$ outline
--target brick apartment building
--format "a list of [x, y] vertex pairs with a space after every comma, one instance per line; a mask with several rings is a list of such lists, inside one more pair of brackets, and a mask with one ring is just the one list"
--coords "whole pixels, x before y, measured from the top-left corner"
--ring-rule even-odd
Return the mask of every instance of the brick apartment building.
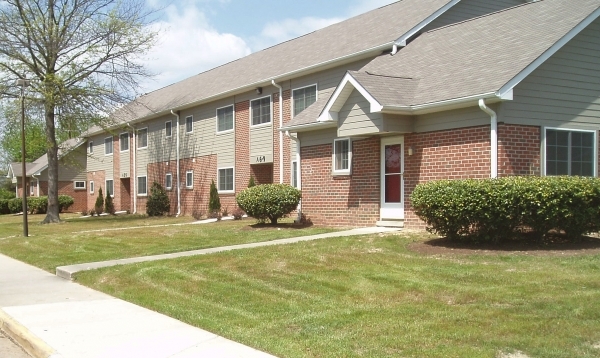
[[[86, 151], [83, 169], [61, 177], [61, 192], [77, 193], [76, 208], [92, 208], [99, 188], [112, 193], [117, 210], [144, 212], [150, 185], [156, 180], [168, 189], [173, 213], [189, 215], [195, 210], [206, 211], [211, 180], [217, 184], [223, 207], [235, 208], [235, 194], [246, 188], [251, 175], [259, 183], [289, 183], [303, 190], [301, 211], [315, 223], [334, 226], [362, 226], [381, 225], [415, 227], [422, 225], [411, 209], [410, 196], [417, 183], [445, 178], [484, 178], [512, 175], [576, 175], [597, 176], [600, 117], [600, 6], [599, 0], [403, 0], [258, 52], [142, 96], [113, 115], [119, 124], [108, 130], [90, 130], [82, 139], [85, 145], [72, 145], [64, 156], [78, 158]], [[42, 167], [28, 169], [27, 176], [43, 181], [43, 175], [33, 177]], [[21, 171], [13, 170], [15, 179]]]

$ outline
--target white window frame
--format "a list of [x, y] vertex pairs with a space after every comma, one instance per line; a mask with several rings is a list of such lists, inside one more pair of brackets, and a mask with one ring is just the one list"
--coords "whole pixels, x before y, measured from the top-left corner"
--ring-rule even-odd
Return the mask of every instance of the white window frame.
[[95, 192], [95, 190], [94, 181], [90, 180], [89, 183], [90, 194], [94, 194]]
[[[233, 104], [225, 106], [217, 108], [216, 108], [215, 112], [216, 124], [216, 133], [219, 134], [223, 134], [233, 132], [235, 129], [235, 107]], [[232, 128], [227, 130], [219, 131], [219, 122], [218, 111], [221, 109], [229, 108], [227, 107], [232, 107], [233, 111], [232, 110], [233, 119], [232, 124]]]
[[[112, 156], [114, 151], [114, 139], [111, 135], [110, 137], [105, 137], [104, 140], [104, 144], [105, 156]], [[107, 140], [110, 139], [110, 144], [111, 142], [110, 149], [110, 153], [107, 153]]]
[[[193, 132], [194, 123], [193, 120], [193, 115], [190, 115], [185, 117], [185, 126], [184, 130], [185, 134], [192, 134]], [[188, 119], [190, 119], [191, 126], [191, 130], [189, 132], [188, 129]]]
[[[186, 174], [185, 181], [186, 189], [193, 189], [194, 179], [194, 175], [193, 170], [188, 170], [187, 172], [186, 170]], [[188, 174], [191, 174], [191, 185], [188, 185]]]
[[[296, 160], [292, 160], [290, 166], [290, 185], [298, 189], [298, 181], [299, 183], [297, 176], [299, 174], [298, 171], [298, 161]], [[296, 167], [296, 172], [295, 174], [294, 167], [295, 165]]]
[[[165, 178], [165, 189], [167, 190], [171, 190], [173, 189], [173, 185], [172, 178], [173, 178], [172, 173], [168, 172], [170, 173], [166, 173]], [[171, 186], [167, 185], [169, 181], [170, 181]], [[170, 178], [170, 180], [167, 180], [167, 178]]]
[[[119, 146], [120, 152], [128, 152], [130, 147], [130, 139], [129, 134], [128, 132], [124, 132], [119, 134]], [[125, 135], [127, 135], [127, 149], [123, 150], [122, 145], [122, 137]]]
[[[250, 113], [249, 117], [250, 123], [250, 127], [254, 128], [272, 125], [273, 121], [273, 100], [271, 95], [268, 95], [250, 100]], [[253, 119], [252, 102], [257, 101], [264, 99], [265, 98], [269, 98], [270, 108], [269, 114], [270, 118], [269, 122], [262, 123], [254, 125], [253, 123]]]
[[295, 117], [295, 99], [294, 92], [298, 91], [299, 90], [315, 86], [315, 93], [316, 91], [315, 98], [315, 103], [319, 98], [318, 85], [319, 84], [315, 83], [309, 85], [292, 89], [291, 108], [291, 113], [292, 117]]
[[[141, 176], [137, 176], [136, 187], [136, 195], [139, 197], [143, 197], [148, 195], [148, 184], [147, 175], [139, 175]], [[146, 183], [145, 188], [146, 189], [144, 193], [140, 193], [140, 187], [139, 182], [140, 178], [144, 178]]]
[[[598, 177], [598, 134], [596, 130], [590, 129], [559, 128], [555, 127], [542, 127], [542, 162], [541, 164], [543, 168], [542, 173], [543, 176], [548, 176], [547, 171], [546, 159], [547, 157], [547, 147], [546, 136], [547, 130], [552, 130], [572, 132], [578, 132], [593, 133], [593, 170], [593, 177]], [[569, 157], [569, 164], [571, 160]]]
[[[148, 136], [148, 127], [144, 127], [146, 128], [140, 128], [136, 130], [136, 145], [138, 150], [143, 150], [148, 148], [148, 141], [149, 143]], [[144, 146], [140, 146], [141, 141], [139, 140], [140, 138], [140, 132], [141, 132], [144, 131], [146, 132], [146, 145]]]
[[[332, 175], [351, 175], [352, 165], [352, 140], [349, 138], [339, 138], [334, 140], [333, 144], [332, 153]], [[348, 169], [342, 169], [336, 170], [336, 142], [347, 141], [348, 143]]]
[[88, 152], [89, 154], [93, 154], [94, 150], [94, 143], [93, 141], [89, 141], [88, 144]]
[[[166, 121], [165, 124], [165, 138], [171, 138], [172, 136], [172, 121]], [[167, 125], [169, 125], [170, 135], [167, 131]]]
[[105, 192], [109, 191], [108, 190], [108, 186], [107, 184], [110, 180], [112, 183], [112, 191], [113, 193], [109, 196], [114, 197], [114, 180], [112, 179], [105, 179]]
[[[217, 168], [217, 190], [219, 194], [226, 194], [235, 193], [235, 169], [232, 165], [228, 167], [223, 167]], [[221, 190], [220, 187], [220, 171], [222, 170], [226, 170], [231, 168], [232, 172], [232, 189], [225, 190]]]
[[32, 179], [29, 184], [30, 189], [30, 193], [29, 196], [34, 196], [35, 192], [35, 185]]
[[[74, 182], [74, 190], [86, 190], [86, 181], [76, 180]], [[77, 183], [83, 183], [83, 187], [77, 187]]]

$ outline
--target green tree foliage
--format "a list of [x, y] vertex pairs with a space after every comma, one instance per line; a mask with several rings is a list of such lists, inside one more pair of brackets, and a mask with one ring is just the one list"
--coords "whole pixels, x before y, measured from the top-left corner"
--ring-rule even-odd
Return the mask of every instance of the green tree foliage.
[[99, 215], [103, 213], [104, 207], [104, 199], [101, 187], [100, 187], [98, 191], [98, 196], [95, 203], [95, 212]]
[[211, 182], [209, 196], [209, 214], [213, 213], [217, 213], [220, 212], [221, 208], [220, 198], [215, 184], [213, 179]]
[[298, 189], [286, 184], [266, 184], [248, 188], [239, 193], [236, 198], [239, 207], [243, 210], [250, 216], [260, 220], [269, 220], [273, 225], [277, 224], [278, 219], [287, 215], [297, 208], [301, 198], [301, 193]]
[[115, 209], [112, 197], [109, 193], [108, 191], [107, 191], [104, 203], [104, 212], [109, 214], [114, 215], [115, 213]]
[[[22, 158], [21, 127], [21, 115], [19, 101], [6, 101], [0, 108], [0, 124], [2, 128], [0, 135], [0, 150], [2, 153], [2, 161], [5, 165], [11, 162], [21, 162]], [[39, 107], [26, 109], [25, 124], [25, 146], [26, 162], [32, 162], [46, 153], [45, 125], [42, 114]]]
[[163, 187], [158, 183], [154, 182], [150, 190], [150, 195], [147, 202], [146, 209], [148, 216], [162, 216], [170, 212], [170, 201], [168, 197], [167, 193]]
[[[46, 0], [5, 0], [0, 3], [0, 97], [5, 98], [15, 98], [19, 95], [13, 85], [16, 78], [27, 78], [33, 80], [25, 95], [28, 101], [43, 104], [46, 148], [48, 159], [48, 210], [44, 223], [59, 222], [58, 183], [58, 141], [57, 131], [63, 130], [75, 134], [92, 125], [111, 126], [107, 115], [139, 95], [139, 80], [150, 75], [142, 63], [143, 57], [155, 43], [156, 33], [148, 26], [151, 14], [144, 0], [88, 0], [68, 1]], [[131, 114], [124, 109], [112, 115], [112, 120], [121, 120]]]

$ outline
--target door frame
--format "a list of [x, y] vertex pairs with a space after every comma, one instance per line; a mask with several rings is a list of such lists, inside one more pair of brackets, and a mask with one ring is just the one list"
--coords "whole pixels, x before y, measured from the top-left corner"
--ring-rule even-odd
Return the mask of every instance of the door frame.
[[[396, 136], [392, 137], [382, 137], [380, 143], [380, 220], [400, 220], [404, 219], [404, 204], [405, 200], [404, 189], [404, 155], [405, 150], [404, 145], [404, 136]], [[391, 203], [389, 204], [385, 203], [385, 145], [401, 144], [400, 183], [400, 187], [401, 199], [400, 203]]]

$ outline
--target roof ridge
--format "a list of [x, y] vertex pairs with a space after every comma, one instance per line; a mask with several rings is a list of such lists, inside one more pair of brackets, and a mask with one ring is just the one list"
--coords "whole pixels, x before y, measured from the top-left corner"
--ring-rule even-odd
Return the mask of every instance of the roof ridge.
[[460, 25], [469, 22], [476, 20], [494, 15], [500, 13], [508, 11], [525, 6], [527, 6], [544, 1], [545, 0], [536, 0], [532, 1], [528, 1], [522, 4], [506, 8], [489, 13], [478, 16], [464, 20], [454, 23], [452, 23], [436, 28], [427, 31], [424, 33], [431, 33], [451, 27]]

